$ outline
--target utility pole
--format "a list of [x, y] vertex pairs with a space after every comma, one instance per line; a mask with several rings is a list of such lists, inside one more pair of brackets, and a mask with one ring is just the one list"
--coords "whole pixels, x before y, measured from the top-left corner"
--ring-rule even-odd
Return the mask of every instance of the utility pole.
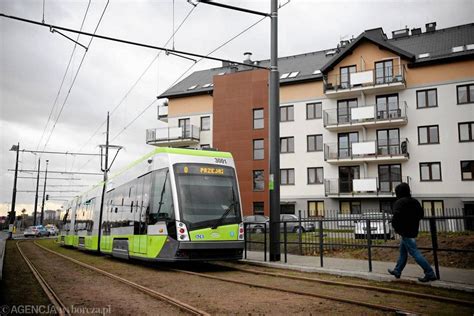
[[271, 0], [271, 46], [269, 94], [269, 102], [270, 122], [269, 126], [270, 150], [270, 181], [269, 185], [270, 193], [270, 261], [280, 261], [281, 257], [280, 248], [280, 160], [280, 126], [279, 97], [279, 81], [278, 58], [278, 4], [277, 0]]
[[[17, 185], [18, 172], [19, 156], [20, 144], [19, 146], [19, 142], [17, 145], [13, 145], [10, 150], [12, 151], [16, 151], [16, 161], [15, 165], [14, 182], [13, 186], [12, 199], [11, 210], [9, 214], [9, 224], [12, 225], [14, 224], [16, 215], [15, 212], [16, 201]], [[9, 239], [12, 239], [12, 231], [9, 230]]]
[[37, 215], [38, 197], [39, 184], [40, 168], [40, 159], [38, 159], [38, 170], [37, 174], [36, 191], [35, 197], [34, 212], [33, 217], [34, 217], [33, 221], [33, 225], [36, 226], [37, 219]]
[[40, 225], [43, 225], [44, 213], [44, 206], [45, 202], [46, 188], [47, 178], [48, 168], [49, 160], [46, 160], [46, 167], [44, 183], [43, 193], [42, 202], [41, 210], [40, 221]]

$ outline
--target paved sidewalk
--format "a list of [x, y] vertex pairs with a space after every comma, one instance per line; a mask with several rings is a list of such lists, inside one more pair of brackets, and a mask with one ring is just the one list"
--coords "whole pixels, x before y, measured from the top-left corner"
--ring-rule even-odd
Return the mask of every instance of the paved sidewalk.
[[[284, 263], [284, 255], [281, 256], [282, 262], [264, 262], [264, 257], [263, 252], [252, 251], [248, 251], [246, 261], [253, 264], [300, 271], [325, 273], [345, 276], [356, 277], [373, 280], [394, 282], [399, 281], [387, 273], [387, 268], [394, 268], [395, 262], [372, 261], [372, 272], [369, 272], [368, 261], [366, 260], [347, 259], [324, 257], [324, 267], [320, 267], [320, 258], [312, 256], [301, 256], [288, 254], [288, 263]], [[454, 289], [465, 291], [474, 292], [474, 270], [440, 267], [440, 280], [428, 283], [429, 286]], [[400, 280], [405, 281], [407, 280], [417, 282], [417, 278], [423, 276], [423, 271], [417, 264], [407, 264]], [[267, 261], [269, 256], [267, 253]]]
[[8, 234], [1, 231], [0, 232], [0, 280], [2, 280], [3, 266], [5, 250], [6, 243], [6, 239], [8, 236]]

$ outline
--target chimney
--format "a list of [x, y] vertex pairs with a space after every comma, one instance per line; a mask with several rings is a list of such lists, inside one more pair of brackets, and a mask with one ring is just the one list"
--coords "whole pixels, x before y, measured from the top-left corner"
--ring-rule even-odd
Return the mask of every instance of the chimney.
[[252, 53], [250, 52], [245, 52], [244, 54], [245, 58], [243, 62], [246, 64], [252, 64], [252, 60], [251, 59]]
[[436, 29], [436, 22], [430, 22], [432, 23], [428, 23], [424, 26], [426, 26], [426, 30], [427, 34], [429, 32], [434, 32]]
[[403, 29], [392, 31], [392, 37], [393, 39], [407, 37], [409, 36], [409, 30], [410, 29], [406, 28], [404, 29]]
[[420, 35], [422, 33], [421, 28], [414, 28], [411, 30], [411, 34], [414, 35]]

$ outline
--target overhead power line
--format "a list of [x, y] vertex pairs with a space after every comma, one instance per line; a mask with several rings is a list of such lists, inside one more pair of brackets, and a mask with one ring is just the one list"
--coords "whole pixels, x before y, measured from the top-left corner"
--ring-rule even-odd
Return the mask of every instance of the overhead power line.
[[[101, 22], [104, 15], [109, 4], [109, 0], [108, 0], [104, 8], [100, 18], [97, 24], [93, 34], [92, 34], [88, 45], [86, 50], [83, 55], [72, 82], [58, 114], [43, 148], [45, 150], [53, 133], [57, 123], [59, 120], [69, 97], [72, 89], [73, 88], [77, 78], [81, 69], [89, 48], [94, 38], [94, 36]], [[61, 29], [61, 28], [50, 25], [50, 29], [56, 28], [57, 29]], [[44, 26], [46, 24], [36, 22], [33, 24], [36, 24]], [[88, 35], [81, 31], [75, 33], [79, 34]], [[62, 28], [64, 30], [68, 30], [63, 28]]]
[[35, 154], [37, 153], [54, 154], [66, 155], [83, 156], [100, 156], [100, 154], [86, 153], [75, 152], [71, 152], [65, 151], [67, 152], [49, 151], [42, 151], [34, 150], [20, 149], [20, 152], [27, 152]]
[[[79, 178], [64, 178], [52, 177], [48, 177], [48, 180], [60, 180], [75, 181], [82, 180]], [[19, 176], [16, 178], [21, 179], [38, 179], [35, 177]], [[40, 179], [45, 179], [41, 177], [40, 177]]]
[[[102, 173], [83, 172], [76, 172], [58, 171], [49, 171], [49, 170], [47, 171], [48, 173], [61, 174], [71, 174], [90, 175], [102, 175]], [[41, 173], [45, 173], [46, 171], [40, 170], [41, 171], [30, 169], [21, 169], [23, 170], [18, 170], [18, 172], [29, 173], [35, 173], [39, 172]], [[14, 169], [8, 169], [8, 171], [14, 171]]]
[[[65, 71], [59, 88], [54, 101], [50, 110], [49, 116], [47, 121], [44, 127], [42, 134], [38, 143], [36, 149], [38, 149], [43, 139], [44, 135], [46, 132], [48, 125], [51, 120], [53, 114], [63, 86], [73, 58], [77, 45], [78, 44], [75, 44], [69, 58], [68, 64]], [[84, 16], [81, 23], [80, 30], [82, 30], [88, 13], [91, 1], [89, 0]], [[76, 43], [79, 40], [80, 34], [78, 34], [76, 39]], [[42, 23], [44, 24], [44, 10], [43, 13], [43, 19]]]

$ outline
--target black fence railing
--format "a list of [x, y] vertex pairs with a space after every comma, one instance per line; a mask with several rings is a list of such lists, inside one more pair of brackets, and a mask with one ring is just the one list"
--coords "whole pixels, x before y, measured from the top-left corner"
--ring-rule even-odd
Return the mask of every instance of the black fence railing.
[[[384, 212], [368, 212], [361, 214], [341, 214], [337, 212], [326, 212], [335, 215], [330, 217], [320, 217], [304, 218], [299, 210], [297, 220], [285, 221], [280, 221], [280, 251], [284, 262], [288, 262], [288, 254], [304, 256], [319, 256], [319, 265], [324, 267], [324, 257], [337, 257], [367, 260], [368, 271], [372, 273], [372, 261], [397, 261], [400, 236], [394, 232], [391, 224], [392, 214]], [[463, 209], [443, 209], [435, 210], [425, 209], [425, 218], [420, 221], [420, 231], [417, 241], [418, 247], [432, 263], [439, 280], [440, 276], [439, 266], [446, 266], [474, 269], [474, 216], [469, 214]], [[248, 251], [263, 251], [263, 260], [267, 261], [267, 251], [269, 247], [269, 221], [256, 223], [245, 223], [245, 259]]]

